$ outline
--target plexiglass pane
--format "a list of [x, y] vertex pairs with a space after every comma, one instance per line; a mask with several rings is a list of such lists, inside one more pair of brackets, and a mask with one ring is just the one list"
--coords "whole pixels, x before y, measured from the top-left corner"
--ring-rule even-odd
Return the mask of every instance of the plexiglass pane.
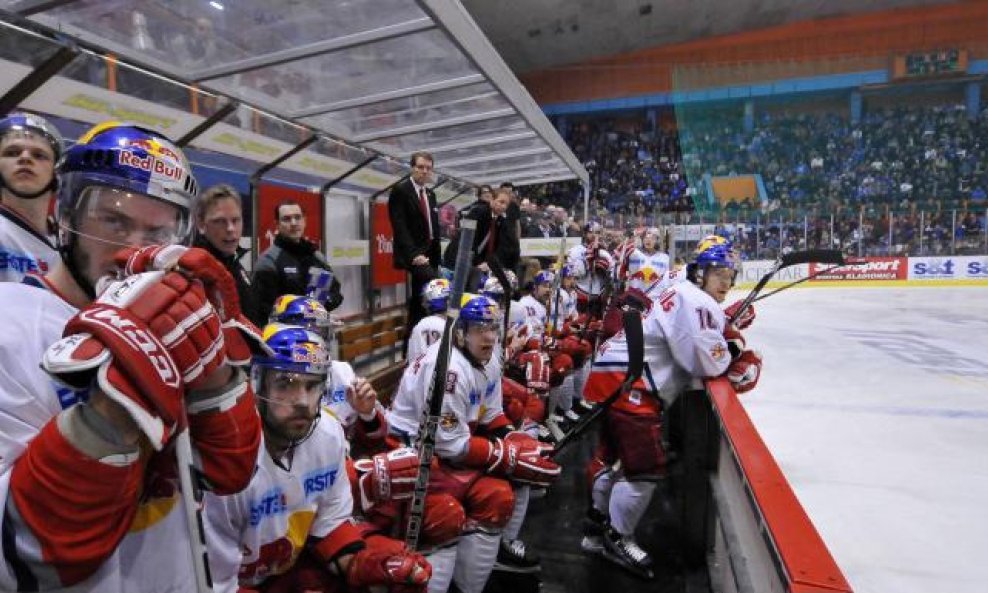
[[248, 91], [260, 104], [282, 111], [296, 111], [336, 101], [460, 77], [474, 72], [470, 63], [455, 47], [440, 30], [433, 30], [330, 53], [301, 59], [285, 64], [253, 70], [242, 74], [218, 78], [213, 81], [217, 86]]
[[136, 55], [145, 55], [183, 68], [185, 72], [297, 47], [309, 43], [336, 38], [400, 23], [425, 16], [415, 3], [404, 0], [348, 0], [344, 2], [327, 2], [323, 0], [295, 0], [280, 2], [265, 0], [217, 0], [213, 2], [202, 0], [80, 0], [45, 12], [45, 16], [55, 17], [51, 24], [65, 24], [89, 31], [95, 35], [133, 49]]
[[485, 83], [459, 88], [429, 93], [401, 99], [382, 102], [334, 112], [301, 120], [318, 127], [338, 125], [344, 127], [348, 134], [355, 135], [445, 119], [508, 107], [508, 103], [491, 85]]
[[401, 136], [383, 139], [369, 143], [373, 147], [392, 154], [407, 154], [421, 147], [452, 143], [454, 141], [464, 141], [489, 137], [495, 137], [513, 131], [523, 131], [527, 129], [527, 123], [519, 116], [509, 116], [478, 122]]

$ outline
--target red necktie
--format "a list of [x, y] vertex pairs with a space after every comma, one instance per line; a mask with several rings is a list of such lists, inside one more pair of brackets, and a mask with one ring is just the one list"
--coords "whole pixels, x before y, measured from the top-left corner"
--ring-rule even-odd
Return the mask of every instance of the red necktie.
[[491, 225], [486, 246], [486, 255], [489, 256], [493, 253], [497, 235], [497, 229], [498, 217], [494, 217], [491, 222]]
[[424, 187], [419, 189], [420, 203], [420, 209], [425, 218], [427, 231], [427, 240], [431, 242], [431, 218], [429, 214], [429, 210], [428, 199]]

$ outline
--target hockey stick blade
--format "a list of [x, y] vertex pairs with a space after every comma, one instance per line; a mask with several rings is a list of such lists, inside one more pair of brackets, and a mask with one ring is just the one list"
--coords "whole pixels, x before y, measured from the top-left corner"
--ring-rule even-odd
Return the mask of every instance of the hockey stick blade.
[[819, 249], [795, 251], [782, 255], [768, 272], [760, 278], [758, 282], [745, 298], [742, 303], [728, 321], [732, 325], [753, 304], [760, 293], [775, 274], [783, 268], [801, 264], [814, 262], [840, 265], [844, 265], [843, 253], [839, 250]]
[[806, 263], [821, 263], [835, 265], [845, 265], [844, 255], [840, 250], [826, 249], [810, 249], [812, 250], [795, 251], [782, 255], [780, 269], [794, 265]]
[[431, 464], [434, 453], [436, 435], [446, 384], [446, 379], [453, 341], [454, 327], [459, 315], [460, 303], [471, 267], [473, 237], [476, 230], [476, 221], [465, 217], [461, 222], [461, 228], [457, 256], [444, 329], [429, 390], [429, 397], [425, 407], [427, 415], [421, 425], [417, 442], [419, 458], [419, 469], [413, 494], [409, 507], [407, 525], [405, 533], [405, 543], [412, 551], [417, 548], [422, 525], [426, 493], [431, 472]]
[[629, 356], [627, 373], [623, 382], [605, 401], [595, 406], [593, 410], [585, 414], [570, 431], [565, 434], [548, 454], [553, 457], [580, 436], [624, 393], [629, 390], [632, 384], [641, 377], [644, 369], [644, 340], [641, 315], [637, 310], [626, 310], [623, 315], [622, 322]]

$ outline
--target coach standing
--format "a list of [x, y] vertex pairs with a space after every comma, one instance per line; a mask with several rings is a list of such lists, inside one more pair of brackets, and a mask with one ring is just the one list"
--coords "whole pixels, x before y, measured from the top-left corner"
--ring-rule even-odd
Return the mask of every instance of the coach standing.
[[440, 233], [435, 194], [425, 186], [430, 181], [434, 162], [432, 155], [426, 152], [414, 152], [410, 159], [411, 172], [409, 178], [395, 185], [390, 192], [388, 204], [389, 216], [394, 235], [393, 250], [393, 264], [395, 268], [406, 270], [410, 280], [410, 291], [407, 302], [408, 318], [406, 328], [411, 328], [426, 314], [419, 299], [421, 289], [428, 281], [437, 277], [440, 260]]

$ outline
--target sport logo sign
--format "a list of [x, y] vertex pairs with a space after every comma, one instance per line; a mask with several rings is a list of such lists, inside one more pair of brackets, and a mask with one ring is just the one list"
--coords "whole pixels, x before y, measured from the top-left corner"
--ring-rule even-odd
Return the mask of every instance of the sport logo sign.
[[866, 258], [848, 258], [847, 265], [821, 273], [831, 267], [829, 264], [810, 263], [809, 276], [820, 273], [812, 279], [816, 281], [849, 280], [905, 280], [908, 275], [908, 259], [903, 257], [870, 257]]

